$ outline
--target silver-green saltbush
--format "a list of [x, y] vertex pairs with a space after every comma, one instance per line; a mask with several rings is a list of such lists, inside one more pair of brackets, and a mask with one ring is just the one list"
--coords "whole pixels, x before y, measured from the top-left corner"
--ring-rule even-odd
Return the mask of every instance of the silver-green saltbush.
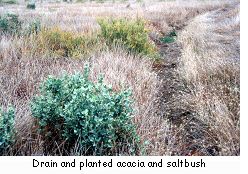
[[14, 116], [14, 110], [11, 106], [6, 112], [2, 111], [1, 107], [0, 110], [0, 155], [4, 155], [8, 149], [12, 144], [14, 141], [15, 132], [14, 123], [15, 114]]
[[[83, 76], [79, 73], [72, 75], [63, 75], [61, 78], [49, 77], [42, 83], [40, 90], [40, 95], [34, 98], [31, 104], [31, 108], [33, 116], [38, 119], [39, 126], [44, 138], [50, 141], [52, 140], [57, 142], [66, 142], [68, 148], [79, 146], [80, 154], [93, 155], [119, 155], [125, 153], [130, 155], [134, 155], [138, 153], [138, 149], [139, 137], [137, 136], [135, 127], [132, 123], [131, 119], [133, 110], [132, 111], [131, 102], [129, 98], [131, 94], [130, 91], [115, 92], [104, 84], [101, 77], [97, 83], [93, 83], [89, 78], [89, 69], [86, 65]], [[47, 146], [52, 143], [49, 142], [45, 145]], [[70, 149], [64, 149], [68, 151]]]
[[14, 14], [6, 13], [8, 14], [0, 15], [0, 34], [4, 33], [5, 34], [11, 34], [9, 35], [19, 34], [21, 30], [22, 24], [23, 23], [19, 20], [18, 15]]

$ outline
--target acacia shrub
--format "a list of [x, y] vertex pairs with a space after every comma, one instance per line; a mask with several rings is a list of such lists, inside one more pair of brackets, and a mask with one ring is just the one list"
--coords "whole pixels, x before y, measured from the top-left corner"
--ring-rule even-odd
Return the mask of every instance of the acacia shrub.
[[57, 27], [53, 28], [42, 28], [37, 37], [39, 50], [43, 52], [43, 53], [47, 53], [53, 57], [68, 57], [79, 58], [85, 55], [89, 54], [93, 51], [96, 51], [99, 47], [97, 48], [98, 44], [97, 46], [98, 41], [96, 37], [89, 35], [82, 35], [68, 31], [64, 31]]
[[101, 28], [101, 36], [106, 40], [108, 44], [122, 44], [130, 51], [134, 52], [154, 58], [155, 58], [159, 55], [157, 55], [157, 50], [155, 45], [149, 38], [148, 32], [150, 31], [145, 27], [146, 22], [144, 20], [140, 19], [133, 20], [127, 19], [99, 19], [98, 22]]

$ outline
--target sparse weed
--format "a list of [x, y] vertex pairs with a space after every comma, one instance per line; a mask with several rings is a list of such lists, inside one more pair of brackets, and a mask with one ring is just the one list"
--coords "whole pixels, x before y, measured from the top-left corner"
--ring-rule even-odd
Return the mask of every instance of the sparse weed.
[[23, 29], [23, 33], [26, 35], [37, 34], [41, 31], [41, 24], [40, 20], [36, 19], [37, 20], [34, 20], [29, 23], [28, 23], [27, 27]]

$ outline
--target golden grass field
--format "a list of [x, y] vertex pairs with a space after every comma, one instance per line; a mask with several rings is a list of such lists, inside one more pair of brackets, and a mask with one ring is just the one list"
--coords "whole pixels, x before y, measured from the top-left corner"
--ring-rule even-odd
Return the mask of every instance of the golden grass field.
[[[45, 50], [39, 51], [40, 41], [31, 36], [18, 37], [1, 34], [0, 39], [0, 106], [6, 107], [11, 104], [15, 107], [15, 125], [17, 136], [15, 143], [6, 155], [44, 155], [43, 142], [40, 136], [36, 131], [37, 127], [36, 122], [32, 116], [29, 106], [32, 97], [38, 93], [39, 84], [50, 75], [58, 76], [64, 71], [71, 73], [77, 71], [82, 72], [86, 63], [90, 63], [91, 67], [90, 76], [92, 80], [96, 81], [99, 74], [104, 74], [104, 83], [111, 85], [116, 92], [126, 88], [132, 89], [133, 106], [135, 110], [133, 121], [142, 142], [148, 142], [143, 155], [228, 155], [235, 156], [240, 154], [240, 29], [239, 0], [199, 0], [147, 1], [130, 3], [126, 2], [114, 2], [110, 1], [102, 3], [92, 2], [79, 3], [53, 2], [37, 2], [35, 10], [27, 9], [25, 1], [14, 5], [5, 4], [0, 7], [0, 15], [7, 13], [15, 13], [26, 23], [36, 18], [40, 20], [42, 27], [52, 28], [57, 27], [64, 31], [70, 32], [74, 35], [81, 34], [92, 36], [101, 29], [97, 22], [98, 18], [126, 18], [130, 19], [140, 18], [144, 19], [149, 30], [149, 38], [156, 46], [161, 57], [159, 61], [130, 53], [121, 46], [106, 48], [102, 41], [92, 46], [93, 50], [78, 58], [62, 57], [54, 57]], [[174, 43], [160, 43], [159, 38], [166, 35], [173, 30], [178, 33]]]

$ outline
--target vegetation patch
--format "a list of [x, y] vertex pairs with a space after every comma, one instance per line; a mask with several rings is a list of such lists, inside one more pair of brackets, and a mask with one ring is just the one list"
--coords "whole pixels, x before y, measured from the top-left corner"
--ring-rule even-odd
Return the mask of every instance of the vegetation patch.
[[10, 13], [8, 13], [1, 16], [0, 17], [0, 33], [7, 34], [5, 35], [20, 36], [28, 36], [32, 34], [38, 34], [38, 33], [41, 29], [41, 24], [39, 20], [37, 19], [34, 20], [29, 22], [30, 23], [25, 23], [21, 20], [20, 20], [18, 15]]
[[145, 26], [146, 22], [144, 20], [140, 19], [135, 20], [125, 19], [109, 19], [111, 20], [103, 19], [99, 19], [98, 22], [101, 28], [101, 36], [106, 39], [107, 43], [110, 44], [122, 44], [130, 51], [138, 53], [144, 55], [146, 55], [153, 58], [158, 56], [156, 47], [154, 43], [150, 40], [148, 34], [148, 30]]
[[160, 41], [164, 43], [172, 43], [176, 41], [176, 39], [177, 35], [175, 31], [170, 32], [167, 36], [166, 34], [166, 36], [161, 38]]
[[9, 4], [17, 4], [17, 0], [1, 0], [0, 3]]
[[35, 9], [36, 7], [35, 3], [28, 3], [27, 5], [27, 9]]
[[42, 29], [40, 33], [38, 35], [38, 41], [40, 51], [45, 52], [46, 52], [50, 55], [56, 57], [69, 57], [78, 58], [82, 56], [86, 55], [99, 48], [101, 48], [96, 45], [98, 42], [97, 37], [86, 35], [81, 35], [67, 31], [64, 31], [57, 27], [56, 28], [48, 29]]
[[24, 30], [26, 34], [26, 35], [37, 34], [41, 31], [41, 24], [40, 20], [36, 19], [36, 20], [31, 21], [33, 22], [28, 23], [26, 30], [25, 28]]
[[22, 24], [23, 23], [19, 20], [18, 15], [14, 14], [11, 14], [10, 13], [0, 16], [0, 33], [9, 34], [11, 35], [18, 34], [21, 32]]
[[15, 132], [14, 125], [14, 120], [15, 116], [14, 113], [14, 109], [11, 107], [5, 112], [0, 109], [0, 155], [6, 154], [6, 152], [10, 146], [11, 146], [14, 141]]
[[35, 97], [31, 105], [31, 108], [33, 116], [38, 119], [41, 132], [44, 138], [46, 149], [48, 149], [48, 153], [54, 150], [55, 142], [59, 144], [66, 141], [64, 151], [68, 150], [76, 144], [79, 148], [78, 154], [95, 155], [118, 155], [125, 152], [130, 155], [138, 153], [138, 149], [139, 137], [137, 136], [135, 127], [132, 123], [132, 109], [129, 97], [131, 95], [130, 91], [124, 91], [117, 93], [113, 92], [111, 88], [103, 84], [103, 80], [101, 77], [97, 83], [93, 83], [89, 78], [89, 70], [88, 66], [85, 66], [84, 74], [65, 75], [60, 78], [50, 77], [41, 85], [40, 92], [40, 96]]

